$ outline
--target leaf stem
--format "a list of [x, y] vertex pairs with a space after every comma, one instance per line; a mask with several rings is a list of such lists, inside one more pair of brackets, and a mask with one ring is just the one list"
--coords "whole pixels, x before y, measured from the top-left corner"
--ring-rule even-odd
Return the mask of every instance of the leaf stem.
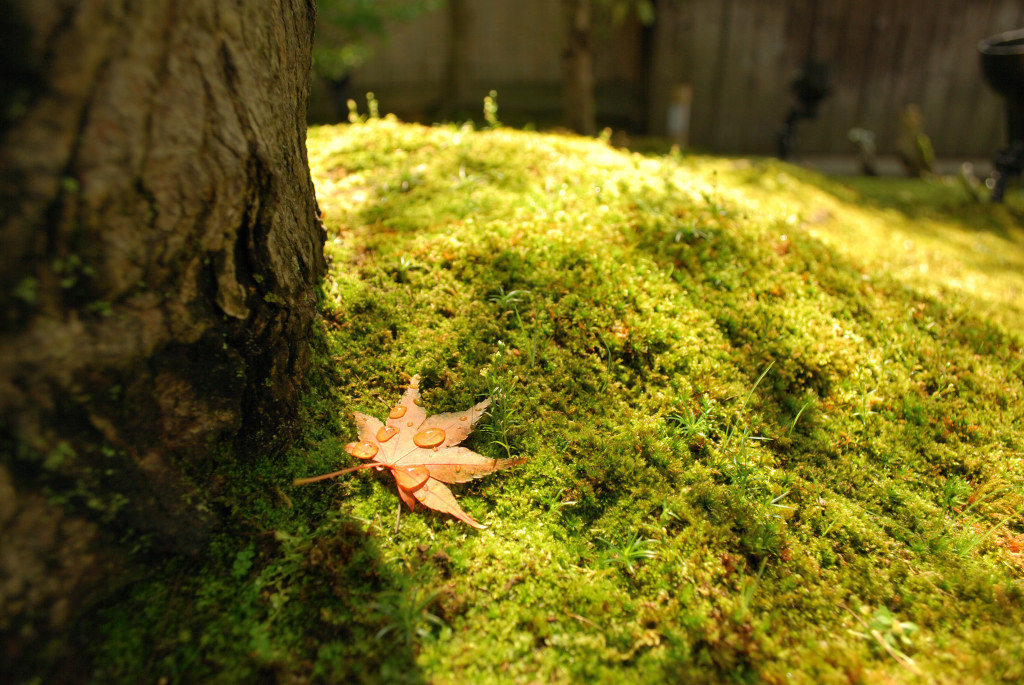
[[343, 474], [357, 470], [369, 468], [380, 465], [374, 462], [360, 465], [344, 469], [330, 473], [312, 477], [297, 479], [293, 480], [293, 485], [297, 486], [320, 481], [336, 477]]

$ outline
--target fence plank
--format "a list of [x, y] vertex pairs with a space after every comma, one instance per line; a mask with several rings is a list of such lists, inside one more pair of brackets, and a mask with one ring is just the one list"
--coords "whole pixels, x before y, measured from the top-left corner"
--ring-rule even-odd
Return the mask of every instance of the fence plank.
[[925, 130], [931, 137], [937, 156], [955, 154], [955, 148], [952, 143], [955, 132], [949, 129], [949, 112], [951, 100], [951, 90], [953, 71], [958, 63], [970, 60], [970, 56], [961, 55], [951, 46], [964, 32], [966, 9], [962, 0], [940, 0], [936, 2], [935, 12], [938, 20], [933, 35], [933, 54], [923, 72], [924, 86], [920, 102], [925, 119]]
[[694, 12], [695, 16], [694, 31], [691, 38], [693, 47], [693, 76], [694, 95], [692, 115], [691, 142], [696, 146], [706, 147], [712, 145], [714, 140], [716, 110], [718, 106], [718, 93], [721, 86], [723, 53], [727, 45], [724, 34], [727, 30], [732, 0], [725, 0], [721, 2], [695, 3]]
[[751, 150], [774, 149], [777, 132], [790, 103], [787, 58], [788, 47], [785, 39], [786, 15], [784, 4], [756, 2], [757, 14], [753, 29], [757, 38], [750, 56], [752, 65], [748, 75], [745, 90], [749, 95], [749, 106], [756, 118], [752, 125], [743, 126], [744, 135], [740, 139], [739, 145], [735, 152], [745, 152]]
[[[836, 121], [837, 117], [852, 116], [851, 108], [856, 102], [854, 81], [842, 78], [844, 64], [850, 61], [851, 54], [857, 54], [848, 49], [846, 42], [852, 38], [859, 40], [861, 36], [852, 36], [846, 29], [846, 22], [849, 18], [851, 3], [847, 0], [831, 0], [822, 3], [817, 0], [812, 0], [812, 6], [809, 10], [813, 24], [809, 28], [809, 39], [805, 54], [793, 56], [799, 58], [801, 64], [809, 58], [826, 63], [830, 69], [832, 93], [821, 105], [817, 117], [801, 126], [799, 151], [832, 152], [847, 151], [846, 145], [835, 139], [840, 136], [844, 136], [849, 126]], [[850, 102], [846, 108], [837, 105], [847, 93], [851, 95]]]

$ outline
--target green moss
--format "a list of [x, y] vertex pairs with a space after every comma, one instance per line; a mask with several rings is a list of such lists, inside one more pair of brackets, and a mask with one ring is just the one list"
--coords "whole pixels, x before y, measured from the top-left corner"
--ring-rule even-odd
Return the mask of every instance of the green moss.
[[[216, 504], [237, 527], [217, 538], [203, 560], [173, 560], [103, 612], [95, 652], [95, 680], [104, 682], [284, 680], [470, 682], [679, 682], [914, 682], [1021, 678], [1024, 613], [1024, 440], [1020, 435], [1024, 317], [1019, 306], [1022, 197], [1014, 193], [1004, 207], [975, 204], [943, 182], [834, 181], [775, 162], [629, 154], [592, 140], [500, 130], [412, 126], [388, 118], [310, 131], [310, 160], [329, 231], [328, 260], [302, 438], [284, 458], [224, 456], [214, 476]], [[416, 372], [430, 412], [457, 410], [488, 394], [495, 407], [466, 444], [490, 457], [526, 456], [526, 465], [456, 488], [463, 508], [489, 526], [480, 533], [434, 512], [405, 512], [395, 533], [397, 495], [388, 479], [366, 471], [296, 489], [291, 481], [351, 463], [342, 446], [354, 437], [351, 410], [382, 415]]]

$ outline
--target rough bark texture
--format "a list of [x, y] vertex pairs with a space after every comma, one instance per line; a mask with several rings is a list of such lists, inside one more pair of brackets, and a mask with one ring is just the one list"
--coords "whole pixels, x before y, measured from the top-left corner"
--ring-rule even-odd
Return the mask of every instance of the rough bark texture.
[[323, 238], [305, 154], [305, 121], [315, 0], [0, 0], [2, 76], [0, 107], [0, 426], [0, 672], [52, 659], [61, 632], [85, 604], [119, 582], [127, 541], [181, 553], [198, 549], [214, 522], [203, 511], [203, 474], [222, 451], [213, 448], [244, 435], [243, 446], [267, 449], [285, 439], [294, 420], [315, 308], [315, 282], [323, 271]]
[[591, 0], [562, 0], [566, 39], [563, 57], [564, 103], [566, 126], [579, 134], [590, 136], [596, 134], [596, 124], [592, 44], [592, 13]]

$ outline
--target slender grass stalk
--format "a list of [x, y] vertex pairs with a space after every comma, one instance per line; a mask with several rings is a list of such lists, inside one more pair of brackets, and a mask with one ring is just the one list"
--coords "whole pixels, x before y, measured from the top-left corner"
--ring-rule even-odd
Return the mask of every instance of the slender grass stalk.
[[[759, 385], [773, 366], [775, 362], [772, 360], [759, 377], [740, 406], [741, 410], [745, 408], [753, 394]], [[721, 448], [724, 453], [728, 448], [736, 431], [737, 420], [734, 418], [731, 423], [729, 431], [726, 435]], [[745, 437], [750, 434], [744, 428]]]
[[801, 408], [791, 423], [786, 435], [787, 438], [791, 437], [793, 431], [797, 422], [802, 414], [811, 403], [811, 400], [808, 400]]

